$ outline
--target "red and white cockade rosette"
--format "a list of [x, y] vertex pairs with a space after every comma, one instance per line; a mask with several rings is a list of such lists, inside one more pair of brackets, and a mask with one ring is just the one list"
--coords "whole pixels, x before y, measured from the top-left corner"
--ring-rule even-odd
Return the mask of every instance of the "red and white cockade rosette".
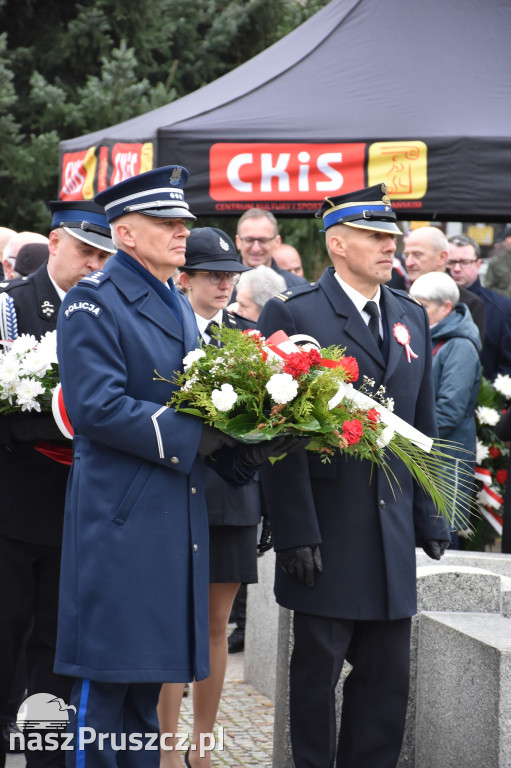
[[[425, 452], [429, 453], [433, 445], [433, 439], [427, 436], [406, 422], [376, 400], [354, 388], [352, 384], [340, 382], [338, 390], [328, 403], [330, 411], [344, 399], [350, 400], [360, 407], [365, 410], [376, 409], [380, 415], [382, 423], [388, 428], [383, 432], [380, 439], [383, 445], [387, 445], [396, 433], [409, 440]], [[312, 336], [296, 335], [289, 338], [284, 331], [278, 331], [264, 341], [263, 348], [268, 355], [285, 360], [292, 354], [302, 351], [303, 348], [296, 345], [312, 345], [319, 349], [320, 345]], [[414, 358], [419, 357], [409, 349], [410, 334], [403, 324], [395, 324], [394, 329], [394, 336], [399, 325], [406, 333], [407, 342], [403, 333], [398, 330], [405, 348]], [[323, 360], [324, 367], [330, 367], [342, 364], [337, 361]]]
[[411, 338], [410, 333], [408, 329], [404, 324], [400, 323], [396, 323], [393, 327], [393, 334], [398, 343], [404, 346], [407, 358], [408, 363], [411, 363], [411, 358], [418, 359], [418, 355], [414, 353], [410, 346]]

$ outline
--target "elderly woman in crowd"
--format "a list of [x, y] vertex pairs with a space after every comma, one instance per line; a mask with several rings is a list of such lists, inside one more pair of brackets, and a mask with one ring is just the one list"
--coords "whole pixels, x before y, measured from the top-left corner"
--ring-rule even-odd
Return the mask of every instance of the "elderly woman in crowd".
[[[424, 305], [428, 314], [432, 341], [433, 368], [436, 414], [440, 439], [458, 443], [445, 448], [445, 452], [451, 457], [446, 462], [451, 474], [457, 497], [459, 492], [471, 495], [473, 486], [472, 477], [475, 463], [476, 437], [475, 410], [481, 379], [481, 366], [479, 356], [481, 345], [479, 333], [466, 305], [459, 302], [459, 290], [453, 279], [445, 273], [431, 272], [418, 277], [410, 289], [410, 294]], [[458, 514], [458, 521], [464, 512], [463, 502], [458, 499], [457, 508], [452, 511]], [[452, 548], [459, 548], [457, 532], [451, 531]]]
[[256, 322], [262, 309], [262, 308], [267, 301], [281, 291], [286, 290], [286, 283], [283, 277], [277, 273], [271, 268], [264, 265], [261, 265], [256, 268], [242, 274], [238, 283], [236, 296], [237, 310], [240, 314]]

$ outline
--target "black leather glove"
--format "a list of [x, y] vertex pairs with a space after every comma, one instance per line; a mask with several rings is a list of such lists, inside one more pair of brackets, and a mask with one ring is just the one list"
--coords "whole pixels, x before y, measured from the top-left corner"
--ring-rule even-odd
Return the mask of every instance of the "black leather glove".
[[450, 542], [442, 540], [430, 540], [424, 542], [422, 546], [425, 553], [431, 558], [436, 560], [440, 560], [448, 546]]
[[319, 545], [309, 545], [300, 547], [281, 550], [276, 553], [277, 561], [282, 570], [290, 575], [296, 575], [300, 581], [310, 587], [314, 586], [315, 580], [315, 571], [323, 572], [322, 563]]
[[201, 457], [205, 457], [210, 455], [221, 448], [226, 446], [231, 447], [238, 445], [238, 442], [232, 437], [209, 425], [204, 423], [198, 450], [198, 455]]
[[268, 458], [272, 457], [276, 458], [299, 448], [304, 447], [310, 442], [310, 437], [305, 436], [287, 435], [281, 435], [270, 440], [248, 445], [243, 445], [241, 452], [241, 461], [247, 466], [259, 466], [265, 462]]
[[263, 553], [269, 550], [273, 547], [273, 542], [271, 526], [268, 517], [263, 517], [262, 522], [262, 526], [259, 541], [257, 547], [259, 553]]
[[54, 441], [62, 442], [67, 441], [57, 425], [52, 415], [46, 414], [35, 414], [31, 415], [21, 414], [17, 414], [12, 417], [11, 428], [12, 435], [16, 441], [23, 442]]

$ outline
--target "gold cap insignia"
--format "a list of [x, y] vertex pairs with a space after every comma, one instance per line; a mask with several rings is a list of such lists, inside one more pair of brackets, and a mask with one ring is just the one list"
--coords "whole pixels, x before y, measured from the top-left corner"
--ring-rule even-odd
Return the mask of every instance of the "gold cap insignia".
[[170, 177], [169, 181], [171, 185], [175, 186], [179, 184], [180, 182], [181, 177], [182, 173], [182, 169], [180, 168], [174, 168]]

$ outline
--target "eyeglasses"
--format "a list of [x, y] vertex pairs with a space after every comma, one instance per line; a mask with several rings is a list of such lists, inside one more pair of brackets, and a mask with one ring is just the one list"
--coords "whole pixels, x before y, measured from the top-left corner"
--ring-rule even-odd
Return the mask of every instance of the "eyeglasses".
[[445, 263], [447, 268], [453, 268], [458, 266], [462, 268], [468, 267], [469, 265], [474, 263], [478, 261], [478, 259], [463, 259], [459, 260], [449, 260]]
[[202, 274], [207, 276], [210, 283], [214, 285], [218, 285], [223, 281], [227, 280], [230, 285], [236, 285], [240, 278], [240, 273], [228, 272], [207, 271], [199, 270], [194, 270], [194, 274]]
[[266, 247], [270, 242], [276, 238], [276, 235], [272, 237], [261, 237], [257, 238], [251, 237], [242, 237], [238, 236], [240, 241], [244, 242], [248, 247], [253, 246], [257, 241], [261, 247]]

